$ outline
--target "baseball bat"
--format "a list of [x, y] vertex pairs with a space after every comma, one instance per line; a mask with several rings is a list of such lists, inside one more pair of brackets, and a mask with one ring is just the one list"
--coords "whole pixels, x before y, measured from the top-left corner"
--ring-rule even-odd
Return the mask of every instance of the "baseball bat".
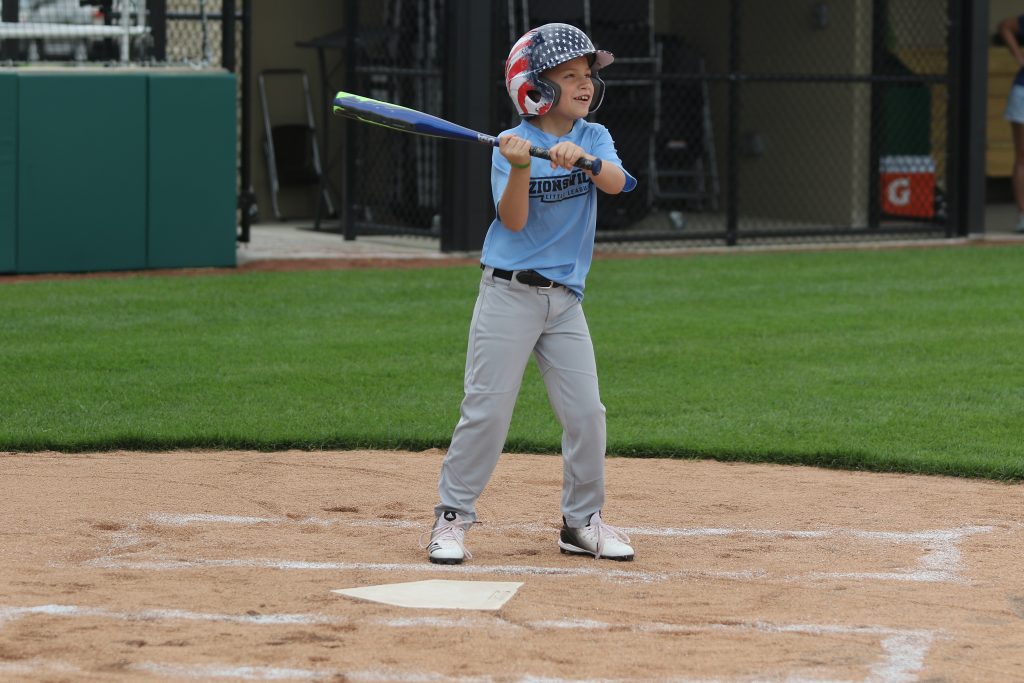
[[[496, 147], [500, 144], [498, 138], [485, 134], [416, 110], [344, 92], [338, 92], [333, 102], [333, 114], [399, 131], [446, 139], [483, 143]], [[601, 159], [592, 160], [581, 158], [575, 162], [574, 166], [599, 174], [602, 164]], [[529, 154], [534, 157], [550, 160], [549, 150], [532, 145]]]

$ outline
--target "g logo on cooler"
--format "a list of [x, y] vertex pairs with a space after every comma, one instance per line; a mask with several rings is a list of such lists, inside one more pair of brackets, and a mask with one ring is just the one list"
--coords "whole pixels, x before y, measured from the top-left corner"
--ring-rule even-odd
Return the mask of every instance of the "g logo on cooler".
[[910, 203], [911, 195], [910, 180], [907, 178], [898, 178], [889, 183], [887, 190], [888, 201], [895, 206], [908, 206]]

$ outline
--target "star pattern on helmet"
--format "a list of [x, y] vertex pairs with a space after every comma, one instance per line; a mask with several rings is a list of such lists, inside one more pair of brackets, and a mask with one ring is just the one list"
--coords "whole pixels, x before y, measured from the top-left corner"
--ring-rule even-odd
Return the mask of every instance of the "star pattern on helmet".
[[614, 57], [609, 51], [596, 49], [589, 37], [580, 29], [572, 25], [554, 23], [532, 29], [519, 38], [510, 51], [505, 63], [505, 81], [506, 89], [520, 115], [526, 117], [539, 116], [547, 112], [557, 100], [558, 92], [553, 84], [542, 77], [543, 72], [582, 56], [591, 56], [590, 63], [595, 90], [595, 94], [591, 101], [590, 111], [595, 111], [603, 99], [604, 83], [596, 72], [612, 63]]
[[576, 57], [591, 53], [596, 49], [584, 32], [573, 26], [566, 24], [548, 24], [537, 29], [531, 48], [531, 60], [534, 70], [538, 72], [544, 71]]

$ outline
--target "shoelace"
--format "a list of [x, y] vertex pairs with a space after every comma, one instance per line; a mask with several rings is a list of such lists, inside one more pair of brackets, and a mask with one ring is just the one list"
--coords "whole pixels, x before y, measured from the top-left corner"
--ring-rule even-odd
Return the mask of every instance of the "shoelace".
[[595, 559], [599, 559], [603, 553], [606, 538], [609, 537], [629, 545], [631, 542], [627, 534], [621, 530], [617, 528], [607, 524], [601, 519], [600, 514], [595, 514], [591, 527], [596, 530], [597, 538], [597, 543]]
[[[469, 520], [455, 520], [453, 521], [446, 521], [421, 535], [419, 542], [420, 547], [425, 549], [432, 543], [437, 540], [446, 541], [444, 540], [453, 541], [458, 544], [466, 559], [472, 559], [472, 553], [464, 546], [464, 539], [465, 531], [475, 523]], [[429, 535], [429, 541], [424, 544], [423, 538]]]

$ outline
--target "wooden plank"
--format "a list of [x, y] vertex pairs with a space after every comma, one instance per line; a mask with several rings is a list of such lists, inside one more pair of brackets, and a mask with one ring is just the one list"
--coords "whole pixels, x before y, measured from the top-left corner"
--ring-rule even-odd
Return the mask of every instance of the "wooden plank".
[[1014, 160], [1014, 153], [1012, 149], [988, 149], [986, 152], [986, 176], [991, 177], [1011, 177], [1012, 171]]
[[1015, 75], [1020, 68], [1007, 48], [1000, 46], [993, 46], [989, 48], [988, 70], [990, 75], [994, 73], [1006, 73]]
[[1014, 153], [1010, 124], [1002, 118], [1009, 93], [1020, 67], [1006, 48], [1001, 46], [991, 46], [989, 50], [987, 96], [986, 133], [986, 176], [1000, 178], [1012, 176]]

